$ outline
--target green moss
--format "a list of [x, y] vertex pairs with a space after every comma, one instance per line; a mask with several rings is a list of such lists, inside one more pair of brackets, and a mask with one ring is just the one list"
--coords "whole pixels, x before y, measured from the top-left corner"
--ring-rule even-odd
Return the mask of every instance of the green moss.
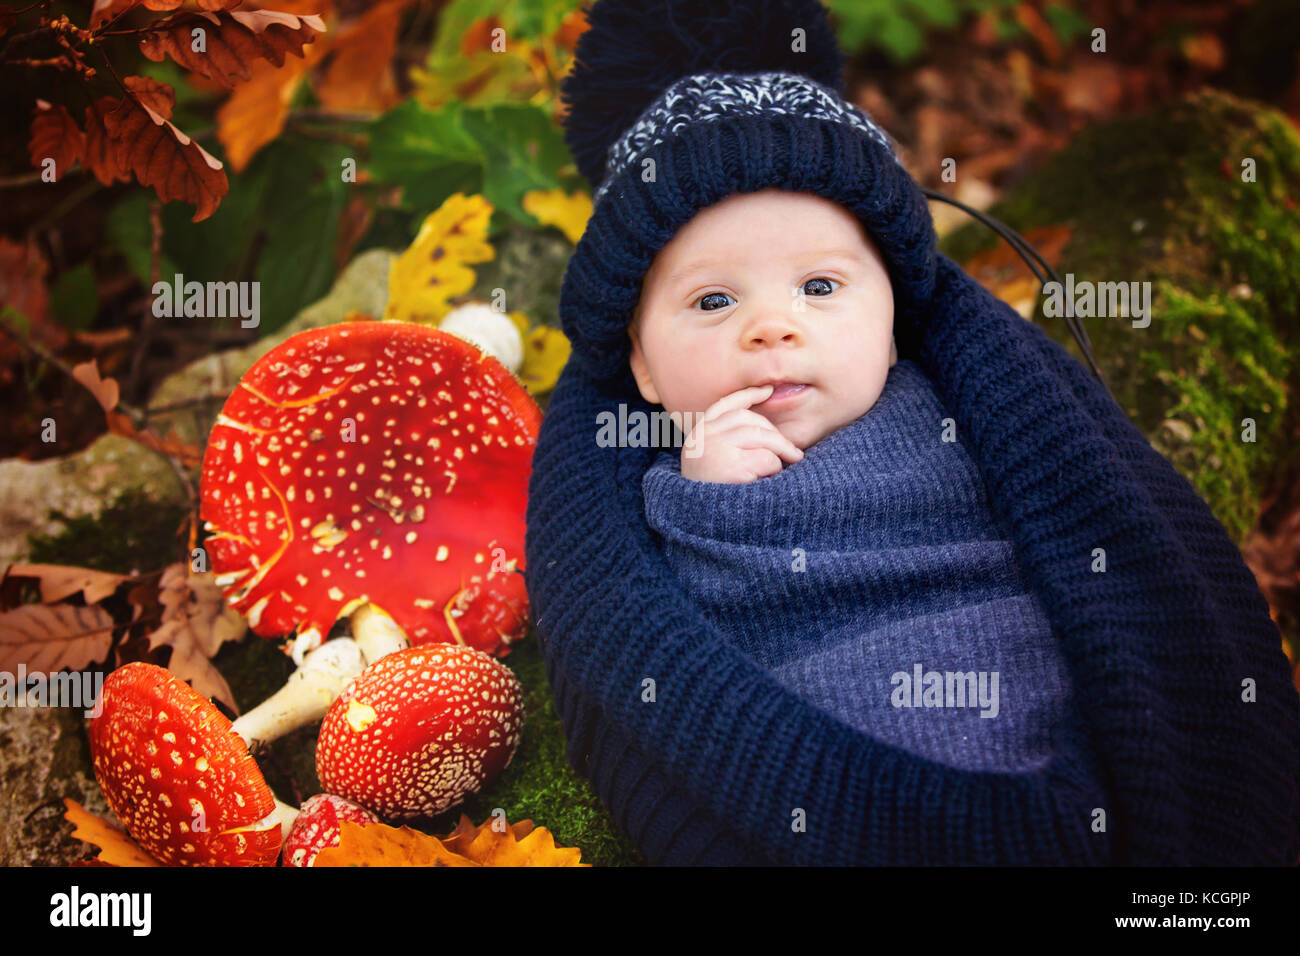
[[49, 509], [50, 518], [64, 523], [66, 527], [54, 535], [28, 535], [29, 562], [71, 565], [115, 573], [126, 573], [133, 569], [146, 573], [157, 570], [183, 557], [179, 544], [178, 532], [187, 514], [185, 506], [156, 502], [140, 489], [130, 489], [120, 493], [99, 515], [70, 517], [57, 509]]
[[534, 635], [530, 632], [528, 638], [518, 644], [504, 660], [514, 671], [525, 691], [525, 722], [520, 746], [510, 765], [493, 785], [432, 822], [427, 831], [444, 834], [455, 825], [463, 811], [476, 825], [485, 822], [497, 807], [503, 808], [510, 823], [528, 818], [551, 831], [558, 845], [580, 847], [583, 861], [599, 866], [624, 865], [644, 865], [646, 861], [615, 825], [590, 785], [569, 766], [565, 753], [565, 737], [545, 674], [545, 667]]
[[[1040, 226], [1070, 224], [1073, 233], [1056, 271], [1088, 281], [1152, 282], [1151, 325], [1137, 330], [1128, 319], [1096, 318], [1085, 321], [1099, 365], [1113, 394], [1143, 433], [1191, 481], [1238, 544], [1256, 521], [1261, 493], [1275, 481], [1285, 454], [1286, 415], [1295, 413], [1292, 396], [1300, 386], [1300, 367], [1281, 343], [1300, 306], [1300, 211], [1291, 197], [1300, 185], [1300, 139], [1281, 114], [1223, 93], [1205, 90], [1181, 101], [1084, 130], [1064, 150], [1016, 186], [989, 212], [1021, 232]], [[976, 222], [946, 237], [940, 248], [959, 262], [1001, 240]], [[1082, 360], [1063, 319], [1044, 318], [1040, 311], [1034, 320]], [[1241, 181], [1244, 158], [1255, 160], [1256, 182]], [[1242, 420], [1256, 421], [1256, 442], [1242, 441]]]

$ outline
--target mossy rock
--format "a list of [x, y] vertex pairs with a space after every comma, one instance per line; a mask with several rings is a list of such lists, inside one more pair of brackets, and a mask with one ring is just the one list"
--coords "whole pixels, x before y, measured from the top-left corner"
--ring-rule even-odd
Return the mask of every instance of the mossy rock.
[[[1294, 198], [1300, 191], [1300, 137], [1282, 114], [1228, 94], [1205, 90], [1179, 101], [1083, 130], [1065, 149], [1009, 191], [988, 213], [1023, 233], [1035, 227], [1070, 224], [1073, 233], [1056, 271], [1094, 282], [1151, 282], [1151, 325], [1136, 329], [1128, 318], [1084, 319], [1100, 369], [1113, 395], [1151, 442], [1190, 480], [1238, 545], [1257, 519], [1261, 496], [1280, 476], [1287, 454], [1288, 415], [1295, 415], [1300, 366], [1282, 342], [1295, 333], [1300, 299], [1300, 211]], [[945, 237], [940, 249], [960, 262], [1001, 241], [982, 224], [973, 223]], [[1041, 302], [1034, 319], [1082, 361], [1063, 319], [1044, 317]], [[1243, 160], [1254, 160], [1254, 182], [1243, 181]], [[1254, 442], [1249, 438], [1247, 419], [1254, 422]]]

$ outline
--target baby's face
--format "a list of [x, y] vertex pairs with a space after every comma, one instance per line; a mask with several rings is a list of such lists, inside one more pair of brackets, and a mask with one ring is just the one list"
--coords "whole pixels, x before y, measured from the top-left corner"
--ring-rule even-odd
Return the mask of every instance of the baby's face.
[[893, 292], [883, 260], [862, 225], [848, 210], [820, 196], [772, 188], [757, 192], [736, 194], [696, 214], [658, 254], [642, 283], [639, 331], [632, 331], [631, 365], [642, 396], [672, 412], [702, 413], [727, 394], [773, 380], [808, 386], [786, 397], [779, 390], [763, 403], [750, 406], [802, 450], [862, 415], [876, 403], [893, 360]]

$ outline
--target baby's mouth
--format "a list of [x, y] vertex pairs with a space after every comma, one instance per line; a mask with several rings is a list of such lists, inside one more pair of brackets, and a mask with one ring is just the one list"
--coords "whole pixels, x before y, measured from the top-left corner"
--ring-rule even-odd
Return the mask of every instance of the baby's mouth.
[[787, 383], [776, 383], [772, 393], [767, 399], [759, 403], [754, 407], [773, 407], [793, 403], [797, 398], [805, 393], [811, 386], [805, 383], [785, 382]]

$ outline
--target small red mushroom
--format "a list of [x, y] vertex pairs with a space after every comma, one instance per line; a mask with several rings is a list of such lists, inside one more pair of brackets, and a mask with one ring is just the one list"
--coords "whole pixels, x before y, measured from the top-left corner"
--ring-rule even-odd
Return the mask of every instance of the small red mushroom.
[[388, 819], [403, 820], [435, 815], [489, 784], [508, 766], [518, 745], [524, 716], [522, 688], [510, 669], [492, 656], [472, 648], [434, 644], [400, 650], [367, 667], [331, 706], [322, 724], [316, 754], [316, 770], [322, 786]]
[[340, 844], [341, 821], [346, 820], [364, 825], [378, 822], [378, 818], [368, 810], [334, 794], [322, 793], [314, 796], [305, 801], [283, 846], [281, 866], [311, 867], [320, 850]]
[[[206, 448], [201, 479], [201, 510], [214, 572], [232, 606], [246, 616], [254, 633], [271, 638], [298, 631], [292, 648], [296, 663], [321, 642], [338, 617], [353, 614], [353, 634], [362, 639], [357, 610], [368, 607], [373, 621], [391, 620], [412, 644], [459, 641], [502, 655], [527, 626], [526, 602], [521, 619], [516, 578], [522, 569], [527, 490], [541, 412], [524, 387], [499, 362], [453, 334], [411, 323], [366, 321], [344, 323], [293, 335], [248, 369], [223, 408]], [[517, 622], [514, 632], [468, 626], [480, 620]], [[470, 606], [476, 600], [513, 602], [507, 613]], [[467, 621], [456, 629], [450, 622], [453, 608]]]
[[202, 866], [274, 866], [288, 822], [297, 812], [274, 799], [244, 741], [217, 707], [162, 667], [136, 661], [112, 672], [103, 683], [101, 713], [89, 721], [88, 730], [93, 770], [107, 802], [138, 844], [163, 864]]

